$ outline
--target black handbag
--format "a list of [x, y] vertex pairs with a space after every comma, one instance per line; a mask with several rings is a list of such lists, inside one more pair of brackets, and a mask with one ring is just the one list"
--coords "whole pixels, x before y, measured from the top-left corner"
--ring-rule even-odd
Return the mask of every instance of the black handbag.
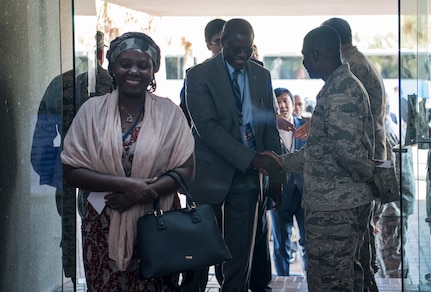
[[137, 248], [139, 259], [139, 275], [141, 279], [145, 279], [161, 277], [178, 273], [190, 271], [224, 262], [232, 258], [225, 243], [216, 220], [213, 209], [210, 205], [203, 204], [197, 206], [188, 194], [187, 187], [180, 174], [174, 171], [169, 171], [163, 175], [168, 175], [177, 181], [179, 185], [185, 192], [187, 200], [187, 208], [163, 212], [157, 199], [154, 204], [154, 211], [145, 215], [138, 220], [137, 235]]

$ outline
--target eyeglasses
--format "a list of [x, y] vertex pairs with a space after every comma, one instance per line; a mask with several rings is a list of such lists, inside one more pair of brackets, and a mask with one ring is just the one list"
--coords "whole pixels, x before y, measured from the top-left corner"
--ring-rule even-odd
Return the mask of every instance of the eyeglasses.
[[220, 46], [221, 44], [221, 38], [218, 38], [214, 40], [209, 42], [210, 45], [216, 45]]
[[243, 52], [245, 54], [250, 57], [253, 51], [253, 47], [252, 46], [248, 47], [243, 47], [235, 46], [229, 47], [231, 46], [226, 46], [223, 48], [231, 53], [231, 54], [236, 55], [237, 55]]

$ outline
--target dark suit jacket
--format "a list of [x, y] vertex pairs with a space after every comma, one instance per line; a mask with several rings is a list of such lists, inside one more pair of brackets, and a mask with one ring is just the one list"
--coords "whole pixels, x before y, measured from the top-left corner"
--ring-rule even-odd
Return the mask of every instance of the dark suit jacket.
[[[191, 120], [190, 116], [188, 112], [187, 106], [186, 105], [185, 96], [186, 78], [183, 83], [183, 86], [180, 92], [180, 103], [179, 105], [183, 112], [186, 118], [189, 125], [190, 127], [191, 125]], [[187, 76], [187, 72], [192, 68], [188, 68], [187, 70], [186, 68], [186, 74]]]
[[[243, 172], [250, 170], [251, 163], [256, 151], [247, 147], [242, 143], [239, 126], [239, 120], [229, 74], [221, 53], [217, 56], [191, 68], [187, 74], [186, 85], [186, 104], [191, 116], [193, 133], [195, 139], [196, 173], [195, 178], [189, 186], [191, 196], [198, 202], [203, 202], [212, 204], [221, 203], [228, 193], [236, 169]], [[280, 154], [281, 150], [279, 135], [276, 125], [276, 120], [274, 106], [274, 98], [269, 71], [249, 60], [246, 66], [249, 79], [257, 151], [272, 150]]]

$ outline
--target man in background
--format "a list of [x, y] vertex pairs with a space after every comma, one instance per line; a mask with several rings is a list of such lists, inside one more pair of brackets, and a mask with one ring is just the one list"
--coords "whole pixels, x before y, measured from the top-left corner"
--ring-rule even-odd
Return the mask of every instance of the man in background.
[[353, 45], [352, 40], [352, 34], [350, 26], [346, 20], [339, 18], [332, 18], [323, 22], [322, 25], [330, 26], [338, 32], [341, 40], [341, 47], [342, 61], [349, 63], [351, 72], [359, 79], [364, 86], [369, 96], [371, 110], [373, 115], [374, 122], [375, 136], [376, 141], [374, 158], [377, 159], [382, 160], [386, 159], [386, 150], [385, 119], [385, 90], [383, 80], [377, 69], [370, 60]]
[[[273, 256], [275, 269], [278, 276], [290, 276], [290, 265], [296, 258], [297, 246], [297, 242], [292, 243], [292, 230], [294, 227], [294, 216], [297, 222], [300, 236], [299, 244], [302, 246], [303, 264], [303, 269], [306, 271], [305, 248], [304, 210], [301, 206], [302, 197], [303, 193], [304, 179], [303, 173], [287, 173], [287, 182], [283, 184], [283, 189], [281, 205], [275, 207], [270, 211], [274, 252]], [[277, 88], [274, 90], [280, 112], [277, 117], [278, 127], [282, 144], [283, 154], [293, 153], [305, 146], [306, 140], [295, 139], [294, 134], [295, 130], [305, 123], [305, 119], [299, 118], [293, 114], [294, 106], [294, 97], [288, 89], [284, 88]]]
[[[209, 51], [211, 51], [211, 58], [215, 56], [220, 52], [222, 48], [221, 43], [221, 36], [223, 27], [226, 21], [222, 19], [217, 19], [210, 20], [205, 27], [204, 33], [206, 45]], [[190, 126], [191, 124], [190, 117], [186, 106], [185, 99], [185, 88], [186, 80], [185, 80], [182, 88], [180, 94], [180, 107], [183, 111]], [[186, 71], [186, 75], [190, 69], [189, 67]]]
[[[407, 278], [409, 269], [408, 259], [405, 250], [407, 241], [408, 225], [408, 217], [414, 213], [414, 208], [416, 188], [415, 183], [412, 145], [405, 145], [405, 129], [401, 127], [401, 139], [399, 136], [399, 126], [393, 122], [390, 113], [390, 101], [387, 97], [385, 111], [385, 122], [387, 141], [387, 156], [395, 166], [398, 182], [401, 180], [401, 194], [402, 205], [400, 200], [383, 204], [375, 212], [374, 219], [376, 222], [374, 231], [376, 242], [376, 251], [377, 261], [379, 268], [379, 275], [383, 278]], [[406, 153], [399, 151], [393, 152], [393, 147], [399, 147], [400, 143], [406, 149]]]
[[[382, 160], [386, 160], [386, 149], [385, 118], [385, 91], [382, 77], [371, 61], [352, 44], [352, 36], [350, 24], [346, 20], [339, 18], [332, 18], [323, 22], [322, 25], [326, 25], [333, 28], [339, 33], [341, 41], [341, 46], [342, 60], [349, 63], [351, 72], [359, 79], [365, 88], [368, 94], [374, 122], [375, 150], [374, 155], [374, 159]], [[377, 291], [377, 286], [374, 277], [374, 271], [371, 264], [372, 254], [375, 254], [375, 250], [373, 250], [374, 235], [372, 231], [372, 214], [370, 211], [370, 224], [369, 229], [365, 235], [361, 255], [361, 261], [363, 265], [364, 271], [366, 291]], [[374, 206], [374, 203], [371, 203], [371, 210]], [[366, 268], [366, 262], [370, 263]]]
[[302, 118], [303, 116], [303, 112], [305, 107], [304, 100], [301, 95], [297, 94], [295, 94], [294, 97], [294, 105], [293, 114], [298, 118]]
[[107, 47], [104, 43], [104, 35], [102, 32], [98, 31], [96, 35], [96, 39], [97, 45], [95, 55], [96, 53], [96, 70], [91, 72], [87, 71], [77, 76], [76, 82], [77, 90], [76, 98], [77, 98], [76, 102], [79, 106], [84, 102], [90, 97], [103, 95], [111, 91], [112, 79], [109, 74], [107, 70], [103, 66], [105, 55], [105, 47]]

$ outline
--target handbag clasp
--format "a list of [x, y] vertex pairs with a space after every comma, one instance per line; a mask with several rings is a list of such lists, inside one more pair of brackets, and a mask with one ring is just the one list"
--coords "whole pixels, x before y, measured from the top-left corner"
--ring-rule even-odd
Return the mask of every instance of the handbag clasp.
[[196, 209], [197, 206], [195, 202], [193, 201], [189, 203], [188, 206], [189, 210], [191, 211], [195, 209]]

